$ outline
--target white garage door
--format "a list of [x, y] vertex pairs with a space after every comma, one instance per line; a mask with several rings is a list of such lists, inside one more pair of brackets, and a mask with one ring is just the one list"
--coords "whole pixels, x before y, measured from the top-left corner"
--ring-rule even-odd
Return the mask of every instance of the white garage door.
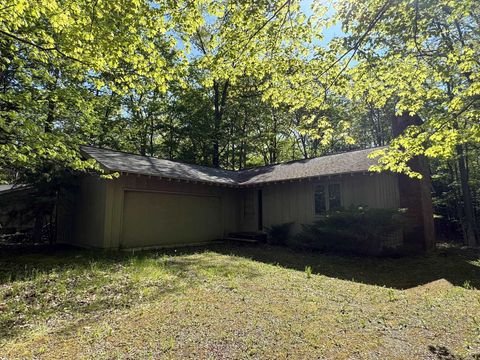
[[124, 191], [124, 204], [122, 238], [121, 246], [125, 248], [198, 243], [221, 238], [223, 234], [222, 227], [220, 198], [212, 196], [152, 192]]

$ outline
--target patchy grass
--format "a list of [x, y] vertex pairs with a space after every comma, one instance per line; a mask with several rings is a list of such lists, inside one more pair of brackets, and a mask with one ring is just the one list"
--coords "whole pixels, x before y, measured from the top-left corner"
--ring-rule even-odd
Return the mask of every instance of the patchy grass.
[[470, 359], [480, 357], [480, 259], [478, 251], [444, 248], [424, 257], [389, 259], [298, 253], [280, 247], [260, 246], [219, 245], [208, 248], [183, 249], [179, 251], [130, 253], [104, 253], [95, 251], [64, 249], [0, 253], [0, 359], [33, 358], [58, 359], [169, 358], [218, 358], [304, 359], [308, 358], [351, 359]]

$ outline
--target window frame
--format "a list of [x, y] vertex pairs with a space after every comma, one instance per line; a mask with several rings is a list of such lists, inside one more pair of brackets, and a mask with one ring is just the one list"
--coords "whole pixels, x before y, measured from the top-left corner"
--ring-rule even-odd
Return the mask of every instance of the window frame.
[[[315, 216], [320, 216], [326, 212], [327, 210], [327, 188], [326, 184], [315, 184], [313, 190], [313, 211]], [[323, 190], [323, 209], [321, 212], [317, 212], [317, 188], [320, 188], [320, 186]]]
[[[342, 207], [342, 192], [340, 183], [329, 183], [328, 186], [328, 198], [327, 200], [328, 210], [336, 210]], [[332, 197], [333, 187], [336, 187], [334, 186], [338, 186], [338, 206], [334, 206], [336, 207], [332, 208], [332, 203], [331, 205], [332, 200], [336, 200], [337, 197], [333, 198]]]
[[[343, 207], [343, 191], [341, 182], [327, 182], [325, 183], [318, 183], [313, 186], [313, 210], [314, 216], [321, 216], [330, 210], [334, 210]], [[330, 187], [338, 184], [339, 194], [339, 206], [334, 209], [331, 209], [330, 204]], [[316, 199], [317, 187], [323, 187], [324, 206], [324, 210], [321, 212], [317, 212]]]

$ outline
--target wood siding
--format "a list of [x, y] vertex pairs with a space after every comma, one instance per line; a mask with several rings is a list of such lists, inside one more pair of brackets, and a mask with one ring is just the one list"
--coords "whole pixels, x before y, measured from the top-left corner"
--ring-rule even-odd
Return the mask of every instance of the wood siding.
[[[79, 191], [72, 197], [74, 205], [70, 209], [72, 215], [62, 218], [72, 218], [71, 232], [64, 230], [63, 241], [85, 246], [92, 246], [116, 249], [124, 247], [128, 248], [205, 242], [211, 240], [212, 234], [199, 231], [197, 237], [192, 237], [191, 227], [210, 226], [215, 223], [215, 233], [220, 237], [236, 231], [258, 231], [259, 190], [262, 190], [263, 228], [292, 221], [294, 233], [300, 231], [302, 225], [315, 221], [314, 200], [314, 189], [317, 184], [341, 184], [341, 202], [343, 207], [364, 205], [375, 208], [399, 208], [398, 180], [396, 176], [389, 174], [360, 174], [326, 177], [316, 180], [306, 180], [274, 184], [242, 189], [203, 184], [164, 180], [152, 177], [129, 175], [123, 175], [113, 180], [104, 180], [93, 177], [82, 178]], [[204, 207], [207, 213], [199, 215], [199, 222], [185, 222], [181, 215], [189, 216], [189, 201], [182, 201], [177, 203], [170, 197], [165, 203], [165, 207], [183, 206], [186, 210], [176, 209], [175, 214], [169, 221], [178, 221], [171, 229], [187, 228], [175, 238], [173, 230], [169, 234], [172, 239], [160, 239], [157, 245], [152, 238], [152, 234], [142, 230], [143, 222], [132, 219], [131, 211], [141, 211], [142, 206], [138, 202], [139, 198], [133, 200], [136, 205], [125, 209], [125, 192], [145, 192], [160, 201], [167, 200], [153, 194], [182, 194], [186, 196], [211, 197], [218, 199], [218, 206], [203, 206], [201, 202], [191, 200], [192, 209], [199, 211]], [[149, 195], [143, 195], [146, 211], [154, 213], [157, 205], [149, 204]], [[138, 242], [134, 240], [135, 226], [138, 226]], [[126, 241], [124, 230], [128, 231], [128, 241]], [[147, 220], [153, 224], [154, 215]], [[124, 216], [131, 217], [124, 220]], [[128, 229], [124, 229], [127, 222]]]
[[[293, 222], [293, 232], [301, 231], [301, 224], [307, 224], [315, 221], [314, 196], [315, 186], [321, 184], [340, 184], [342, 207], [357, 206], [367, 206], [373, 208], [399, 208], [399, 202], [397, 177], [390, 174], [359, 174], [355, 175], [337, 176], [323, 179], [270, 185], [262, 187], [263, 201], [263, 223], [265, 227], [289, 222]], [[255, 226], [245, 226], [244, 231], [253, 231]], [[255, 189], [251, 189], [252, 194], [256, 194]]]
[[79, 179], [76, 190], [62, 194], [58, 209], [57, 242], [62, 243], [68, 243], [85, 247], [105, 247], [104, 227], [105, 221], [107, 180], [92, 176], [84, 176]]
[[[128, 248], [181, 244], [199, 243], [213, 240], [213, 232], [216, 238], [224, 236], [229, 232], [235, 231], [238, 227], [237, 221], [238, 217], [238, 197], [235, 189], [202, 184], [190, 183], [175, 181], [170, 181], [142, 176], [126, 175], [110, 181], [107, 186], [105, 233], [106, 247], [111, 248]], [[192, 235], [190, 226], [200, 226], [200, 224], [192, 225], [196, 222], [185, 223], [185, 219], [181, 219], [182, 210], [176, 209], [177, 216], [170, 219], [177, 223], [169, 225], [168, 229], [178, 229], [177, 237], [173, 239], [164, 239], [160, 236], [158, 243], [142, 238], [142, 235], [151, 236], [141, 228], [141, 223], [138, 224], [138, 241], [136, 245], [131, 235], [133, 223], [123, 218], [131, 209], [125, 208], [125, 192], [137, 192], [139, 191], [163, 194], [182, 194], [186, 197], [174, 205], [186, 207], [183, 212], [185, 216], [189, 216], [189, 202], [192, 209], [197, 208], [200, 203], [191, 198], [212, 197], [218, 199], [220, 210], [212, 206], [204, 206], [205, 213], [201, 214], [203, 226], [210, 226], [215, 223], [215, 231], [206, 233], [199, 230], [196, 237]], [[130, 234], [123, 234], [126, 229]], [[126, 223], [130, 228], [125, 228]], [[205, 204], [211, 204], [208, 200]], [[124, 235], [128, 235], [128, 239]]]
[[122, 236], [120, 240], [120, 246], [126, 248], [135, 247], [172, 246], [182, 244], [187, 244], [223, 238], [223, 226], [221, 222], [221, 197], [206, 195], [196, 195], [181, 193], [171, 193], [133, 190], [124, 192], [124, 206], [122, 230]]

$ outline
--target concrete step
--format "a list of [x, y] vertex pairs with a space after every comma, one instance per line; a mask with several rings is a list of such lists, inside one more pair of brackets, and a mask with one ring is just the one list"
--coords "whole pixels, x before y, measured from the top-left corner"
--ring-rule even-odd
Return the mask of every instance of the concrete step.
[[234, 233], [229, 233], [225, 239], [229, 240], [233, 240], [251, 242], [258, 242], [265, 241], [267, 237], [267, 234], [262, 232], [232, 232]]
[[252, 243], [258, 243], [259, 241], [259, 240], [243, 238], [235, 237], [225, 237], [224, 240], [229, 241], [239, 242]]

